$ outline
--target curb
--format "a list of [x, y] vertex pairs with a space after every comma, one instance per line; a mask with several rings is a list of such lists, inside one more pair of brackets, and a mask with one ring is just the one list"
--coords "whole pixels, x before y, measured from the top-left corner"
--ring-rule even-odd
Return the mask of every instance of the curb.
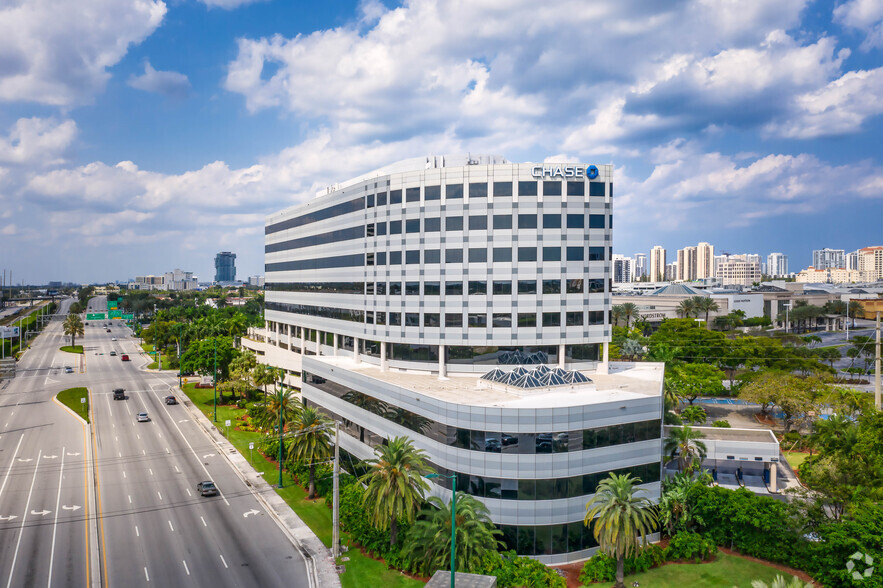
[[185, 408], [212, 441], [253, 495], [262, 505], [283, 533], [304, 558], [311, 588], [326, 587], [336, 588], [342, 586], [330, 551], [273, 488], [220, 432], [216, 426], [198, 409], [194, 405], [187, 395], [176, 385], [169, 388], [177, 390]]

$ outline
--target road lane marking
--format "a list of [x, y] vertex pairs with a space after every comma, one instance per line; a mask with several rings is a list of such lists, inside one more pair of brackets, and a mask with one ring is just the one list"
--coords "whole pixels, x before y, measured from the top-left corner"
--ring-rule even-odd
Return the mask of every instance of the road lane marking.
[[140, 434], [136, 434], [138, 440], [142, 439], [140, 438]]
[[142, 454], [146, 456], [146, 450], [142, 449]]
[[147, 583], [148, 582], [150, 581], [148, 571], [146, 567], [144, 567], [144, 571]]
[[128, 500], [131, 505], [132, 503], [132, 499], [131, 495], [128, 495]]
[[118, 458], [121, 458], [121, 452], [118, 452]]
[[12, 467], [12, 466], [15, 461], [23, 439], [24, 434], [22, 434], [18, 443], [12, 459], [8, 468], [1, 487], [0, 488], [0, 497], [2, 497], [3, 492], [7, 483]]
[[[63, 447], [62, 452], [62, 458], [59, 475], [59, 485], [55, 513], [55, 518], [53, 526], [53, 531], [51, 545], [48, 580], [47, 588], [51, 587], [52, 579], [52, 572], [54, 560], [54, 554], [58, 522], [59, 509], [62, 486], [64, 462], [66, 447]], [[67, 510], [67, 506], [63, 507]]]
[[180, 471], [177, 465], [174, 466], [177, 473], [180, 473]]
[[124, 470], [122, 473], [124, 478], [127, 478], [126, 472]]
[[229, 568], [229, 567], [224, 558], [222, 554], [219, 554], [219, 556], [225, 568]]
[[149, 473], [152, 477], [153, 475], [153, 473], [151, 468], [148, 468]]
[[204, 526], [207, 527], [207, 524], [203, 516], [200, 516], [200, 518]]
[[140, 537], [140, 534], [138, 526], [136, 524], [135, 528], [136, 536]]
[[28, 496], [24, 513], [22, 520], [19, 534], [10, 570], [7, 588], [11, 587], [13, 578], [14, 570], [20, 546], [26, 520], [29, 508], [33, 490], [37, 475], [37, 470], [39, 466], [39, 461], [43, 451], [39, 449], [37, 461], [35, 465], [33, 477]]
[[160, 492], [158, 490], [157, 493], [160, 501], [162, 501], [162, 496]]
[[189, 577], [190, 574], [189, 569], [187, 565], [186, 560], [182, 560], [186, 572]]
[[174, 528], [171, 520], [169, 520], [168, 523], [171, 531], [174, 532]]
[[166, 449], [166, 453], [170, 455], [170, 451], [168, 447], [164, 448]]
[[251, 510], [244, 513], [243, 514], [243, 518], [247, 518], [250, 516], [257, 515], [261, 512], [255, 509], [251, 509]]
[[160, 432], [159, 434], [159, 438], [162, 438], [162, 434]]
[[188, 494], [188, 496], [192, 496], [191, 492], [190, 492], [189, 488], [187, 489], [186, 490]]

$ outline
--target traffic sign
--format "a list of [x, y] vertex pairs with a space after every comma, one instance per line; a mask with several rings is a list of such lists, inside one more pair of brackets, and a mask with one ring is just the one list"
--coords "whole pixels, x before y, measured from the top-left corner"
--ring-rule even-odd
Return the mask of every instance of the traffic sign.
[[87, 313], [86, 316], [86, 320], [103, 320], [107, 317], [105, 313]]
[[121, 319], [122, 317], [122, 311], [118, 310], [110, 310], [109, 313], [109, 318], [112, 319]]

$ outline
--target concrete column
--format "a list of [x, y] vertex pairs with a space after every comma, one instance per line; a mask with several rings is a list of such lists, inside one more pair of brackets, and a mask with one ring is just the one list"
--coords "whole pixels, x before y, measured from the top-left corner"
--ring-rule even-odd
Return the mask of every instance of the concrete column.
[[773, 325], [777, 325], [777, 318], [779, 310], [778, 309], [778, 300], [772, 298], [770, 306], [770, 318]]
[[609, 374], [609, 342], [602, 343], [603, 348], [602, 357], [602, 361], [597, 367], [597, 373], [602, 374]]
[[275, 325], [275, 340], [274, 344], [278, 347], [280, 342], [280, 326], [278, 322], [276, 322]]
[[777, 492], [777, 463], [770, 463], [770, 492]]
[[387, 345], [385, 341], [380, 341], [380, 351], [381, 371], [384, 372], [388, 371], [387, 349]]
[[360, 346], [361, 340], [358, 338], [354, 338], [354, 360], [356, 364], [360, 364]]
[[333, 337], [333, 356], [337, 357], [338, 347], [338, 334], [334, 332]]
[[301, 351], [301, 355], [304, 356], [306, 355], [306, 339], [305, 328], [301, 327], [300, 330]]
[[321, 346], [323, 338], [322, 333], [322, 332], [317, 330], [316, 333], [316, 354], [317, 356], [321, 355]]
[[565, 366], [565, 344], [558, 344], [558, 367], [563, 369]]
[[292, 327], [291, 323], [286, 325], [287, 329], [287, 343], [289, 351], [291, 350], [292, 344]]
[[445, 357], [446, 345], [439, 345], [439, 378], [445, 378], [447, 374], [446, 369]]

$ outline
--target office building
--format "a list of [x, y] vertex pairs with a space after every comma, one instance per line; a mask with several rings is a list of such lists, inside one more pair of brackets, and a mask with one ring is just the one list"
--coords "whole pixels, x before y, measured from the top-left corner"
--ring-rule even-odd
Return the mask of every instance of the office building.
[[687, 247], [677, 251], [677, 265], [676, 280], [683, 281], [691, 281], [696, 279], [697, 275], [697, 247]]
[[715, 277], [714, 270], [714, 246], [705, 242], [700, 242], [696, 248], [696, 279], [700, 280]]
[[774, 252], [769, 254], [767, 258], [766, 269], [765, 273], [773, 277], [784, 277], [788, 275], [788, 256], [781, 253]]
[[457, 475], [457, 488], [485, 502], [507, 548], [551, 564], [583, 559], [598, 549], [590, 528], [584, 527], [585, 505], [599, 482], [612, 471], [634, 473], [652, 500], [659, 498], [663, 365], [606, 362], [610, 323], [612, 167], [568, 164], [515, 164], [497, 156], [423, 157], [400, 162], [331, 187], [307, 203], [270, 215], [265, 226], [266, 327], [243, 339], [243, 345], [261, 352], [260, 360], [283, 368], [302, 391], [303, 401], [342, 423], [340, 444], [345, 456], [367, 459], [385, 438], [405, 435], [426, 452], [432, 467], [444, 477], [431, 480], [431, 493], [448, 501], [451, 489], [447, 476]]
[[663, 281], [670, 278], [666, 278], [666, 250], [660, 246], [655, 246], [651, 249], [650, 256], [650, 282]]
[[236, 271], [235, 264], [236, 254], [229, 252], [219, 252], [215, 258], [215, 267], [216, 271], [215, 276], [215, 282], [223, 283], [228, 282], [235, 282], [236, 278]]
[[725, 254], [722, 256], [716, 256], [716, 278], [718, 278], [723, 286], [740, 286], [747, 287], [760, 282], [762, 278], [761, 273], [761, 265], [759, 255], [753, 254], [743, 254], [735, 255]]
[[264, 288], [265, 280], [264, 276], [250, 276], [248, 279], [248, 285], [253, 287]]
[[817, 270], [823, 270], [829, 268], [845, 268], [846, 264], [845, 253], [843, 249], [838, 250], [826, 248], [819, 250], [814, 250], [812, 267]]
[[674, 281], [678, 279], [678, 262], [673, 262], [665, 265], [663, 277], [663, 281]]
[[849, 270], [859, 270], [859, 258], [861, 254], [861, 250], [856, 251], [845, 254], [845, 268]]
[[613, 254], [613, 282], [616, 284], [627, 283], [634, 280], [633, 272], [634, 260], [619, 254]]
[[829, 268], [819, 269], [810, 267], [799, 272], [795, 279], [796, 282], [809, 283], [827, 283], [831, 284], [846, 283], [854, 283], [863, 281], [863, 272], [856, 270], [850, 270], [843, 268]]
[[166, 289], [172, 291], [194, 290], [198, 288], [198, 279], [194, 277], [193, 272], [186, 272], [176, 268], [173, 272], [168, 272], [163, 275], [163, 284]]
[[642, 253], [636, 253], [634, 256], [633, 281], [637, 281], [641, 280], [648, 275], [649, 270], [647, 260], [647, 255]]
[[858, 251], [859, 255], [858, 260], [859, 269], [865, 281], [876, 281], [883, 280], [883, 246], [864, 247]]

